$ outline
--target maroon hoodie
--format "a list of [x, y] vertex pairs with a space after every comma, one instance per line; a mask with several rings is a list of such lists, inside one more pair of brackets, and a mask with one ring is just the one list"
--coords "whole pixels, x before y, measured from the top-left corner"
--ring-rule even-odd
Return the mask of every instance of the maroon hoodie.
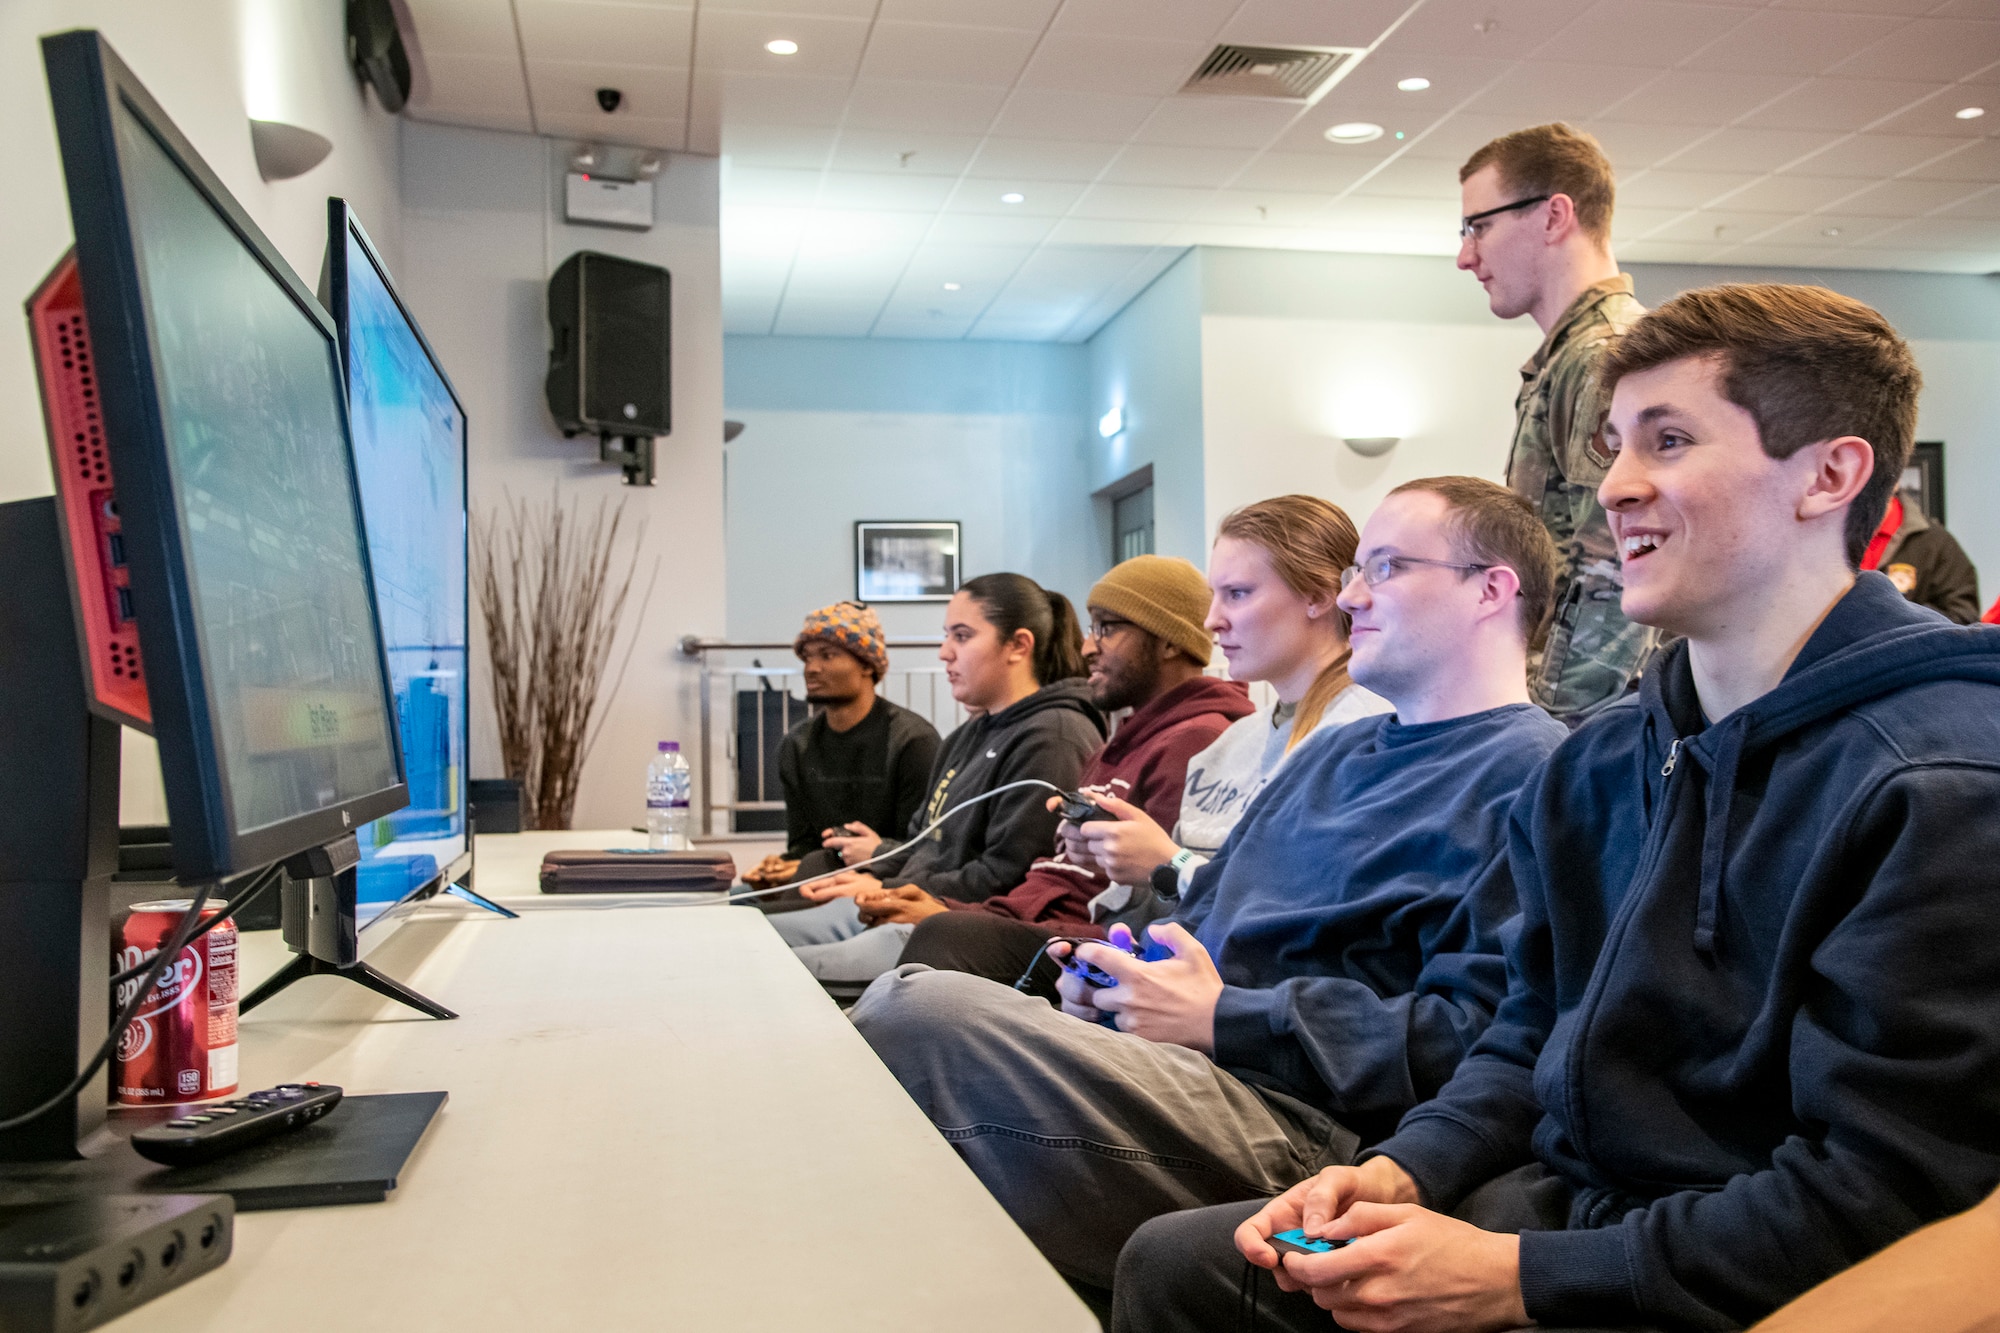
[[[1212, 744], [1231, 723], [1253, 712], [1245, 685], [1204, 676], [1183, 683], [1130, 714], [1084, 768], [1080, 786], [1106, 788], [1110, 793], [1144, 809], [1162, 828], [1171, 831], [1177, 821], [1189, 760]], [[1088, 921], [1088, 901], [1109, 886], [1096, 864], [1077, 864], [1058, 854], [1032, 863], [1023, 882], [1012, 890], [975, 903], [945, 899], [952, 909], [980, 911], [1030, 923], [1058, 920], [1077, 923]]]

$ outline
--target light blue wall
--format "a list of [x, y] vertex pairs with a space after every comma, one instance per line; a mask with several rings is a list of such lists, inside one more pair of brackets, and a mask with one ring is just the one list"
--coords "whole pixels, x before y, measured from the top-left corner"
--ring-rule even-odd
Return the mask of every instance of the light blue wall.
[[[1021, 572], [1080, 601], [1100, 569], [1084, 446], [1087, 358], [1084, 347], [1066, 344], [730, 336], [725, 341], [725, 414], [747, 428], [727, 449], [728, 626], [734, 640], [790, 639], [806, 610], [854, 595], [853, 524], [859, 520], [959, 520], [964, 577], [1002, 569]], [[878, 606], [891, 636], [935, 636], [940, 628], [940, 604]]]
[[[1159, 554], [1180, 556], [1206, 567], [1201, 328], [1203, 252], [1190, 250], [1088, 341], [1090, 399], [1088, 413], [1089, 487], [1095, 491], [1149, 464], [1153, 468], [1155, 548]], [[1115, 405], [1124, 413], [1124, 431], [1108, 441], [1099, 435], [1096, 422]], [[1099, 567], [1109, 562], [1107, 531]]]

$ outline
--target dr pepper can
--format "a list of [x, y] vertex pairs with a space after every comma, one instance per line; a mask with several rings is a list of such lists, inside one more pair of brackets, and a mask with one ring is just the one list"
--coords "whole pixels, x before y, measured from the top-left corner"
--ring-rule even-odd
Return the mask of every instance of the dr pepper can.
[[[119, 1038], [115, 1074], [116, 1101], [126, 1105], [168, 1104], [223, 1095], [237, 1090], [238, 1024], [237, 931], [227, 918], [187, 945], [164, 971]], [[115, 946], [114, 971], [123, 971], [155, 957], [175, 933], [192, 903], [189, 899], [145, 902], [134, 906]], [[129, 1002], [142, 977], [121, 984], [115, 1001], [120, 1007]], [[216, 913], [204, 910], [204, 923]]]

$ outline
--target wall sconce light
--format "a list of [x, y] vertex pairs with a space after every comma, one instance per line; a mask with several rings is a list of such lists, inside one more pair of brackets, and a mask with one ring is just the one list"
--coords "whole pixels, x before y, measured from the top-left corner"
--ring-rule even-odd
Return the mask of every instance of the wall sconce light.
[[1400, 441], [1400, 437], [1390, 436], [1378, 437], [1344, 437], [1344, 442], [1349, 448], [1362, 457], [1375, 458], [1388, 454]]
[[333, 147], [330, 140], [308, 129], [278, 121], [250, 119], [250, 126], [254, 156], [262, 178], [267, 182], [295, 178], [314, 168], [329, 155]]
[[1100, 418], [1098, 425], [1098, 431], [1101, 437], [1108, 439], [1113, 438], [1124, 430], [1124, 419], [1121, 407], [1115, 406]]

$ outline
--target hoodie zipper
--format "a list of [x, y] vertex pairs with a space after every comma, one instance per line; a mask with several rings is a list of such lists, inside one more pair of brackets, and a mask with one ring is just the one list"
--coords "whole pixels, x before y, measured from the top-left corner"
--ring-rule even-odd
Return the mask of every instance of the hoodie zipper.
[[1676, 737], [1671, 744], [1669, 753], [1660, 771], [1660, 775], [1664, 778], [1670, 778], [1674, 772], [1677, 765], [1678, 753], [1683, 743], [1682, 738]]

